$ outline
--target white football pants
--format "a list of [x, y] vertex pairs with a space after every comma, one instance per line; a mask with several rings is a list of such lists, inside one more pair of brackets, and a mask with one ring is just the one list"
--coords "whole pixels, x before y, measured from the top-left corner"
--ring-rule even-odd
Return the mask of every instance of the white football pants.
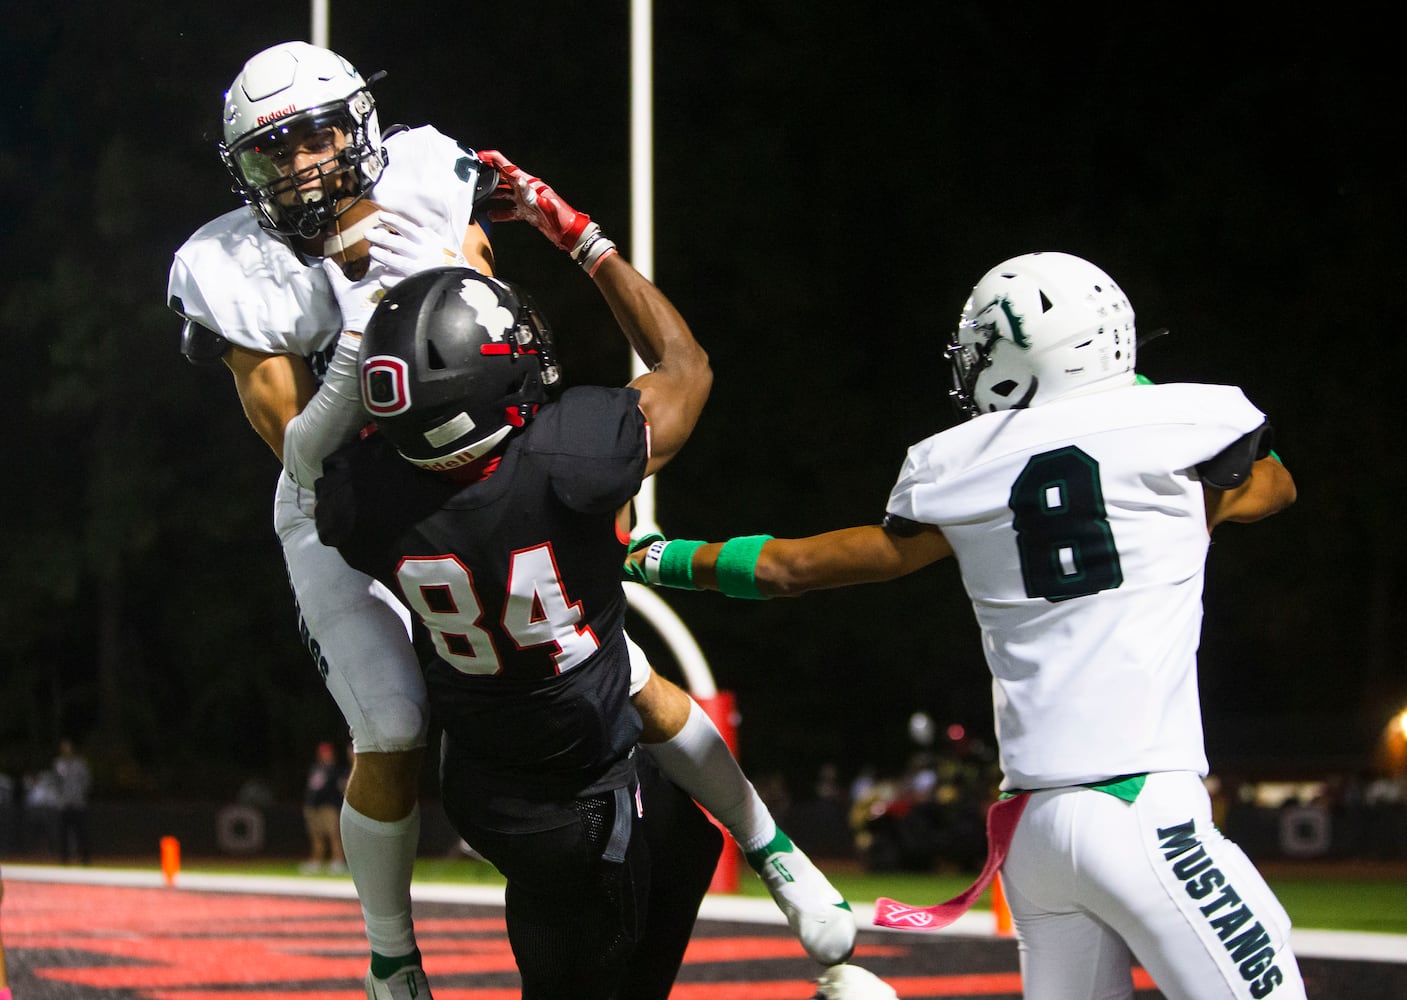
[[1290, 924], [1287, 915], [1249, 859], [1212, 825], [1210, 799], [1198, 775], [1188, 772], [1152, 773], [1134, 804], [1084, 787], [1033, 792], [1018, 825], [1001, 875], [1019, 939], [1025, 1000], [1126, 1000], [1133, 995], [1131, 962], [1144, 966], [1168, 1000], [1305, 1000], [1305, 989], [1289, 941]]
[[313, 491], [299, 488], [287, 475], [280, 475], [275, 498], [275, 521], [298, 610], [300, 632], [349, 728], [355, 752], [401, 752], [425, 746], [428, 727], [428, 697], [424, 678], [410, 639], [410, 612], [382, 584], [348, 566], [337, 551], [319, 541], [313, 516]]

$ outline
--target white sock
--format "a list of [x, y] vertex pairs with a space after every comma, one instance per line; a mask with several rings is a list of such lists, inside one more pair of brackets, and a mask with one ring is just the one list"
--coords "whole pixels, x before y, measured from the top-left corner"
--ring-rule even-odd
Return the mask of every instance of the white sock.
[[418, 803], [407, 817], [393, 822], [378, 821], [365, 816], [344, 802], [340, 819], [345, 859], [363, 911], [369, 945], [372, 952], [387, 957], [400, 957], [411, 953], [416, 949], [411, 910], [410, 887], [420, 830], [420, 813]]
[[777, 832], [774, 819], [751, 783], [746, 777], [716, 726], [699, 705], [691, 699], [690, 715], [681, 730], [667, 742], [645, 745], [665, 775], [717, 819], [745, 852], [767, 845]]

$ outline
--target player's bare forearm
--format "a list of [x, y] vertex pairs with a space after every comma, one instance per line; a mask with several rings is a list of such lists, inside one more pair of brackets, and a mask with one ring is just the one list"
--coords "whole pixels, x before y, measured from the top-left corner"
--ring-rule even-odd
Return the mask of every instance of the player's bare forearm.
[[1206, 490], [1206, 504], [1209, 530], [1224, 522], [1251, 523], [1280, 512], [1292, 505], [1297, 498], [1297, 488], [1291, 474], [1275, 456], [1268, 456], [1255, 462], [1250, 476], [1243, 485], [1229, 491]]
[[650, 370], [632, 382], [641, 392], [641, 406], [650, 422], [652, 452], [647, 474], [656, 471], [678, 452], [692, 431], [710, 393], [712, 377], [708, 356], [667, 297], [618, 253], [603, 259], [592, 276], [629, 343]]
[[291, 355], [274, 355], [261, 353], [232, 345], [223, 358], [234, 377], [237, 391], [246, 415], [251, 425], [270, 447], [279, 460], [283, 461], [284, 433], [287, 425], [305, 406], [316, 390], [316, 383], [305, 360]]
[[472, 223], [466, 230], [461, 252], [469, 265], [484, 274], [492, 276], [495, 272], [495, 264], [492, 247], [482, 227], [477, 223]]
[[712, 385], [707, 356], [673, 306], [657, 288], [619, 255], [617, 248], [588, 215], [575, 209], [540, 178], [530, 175], [497, 150], [481, 150], [479, 160], [498, 172], [498, 182], [488, 203], [488, 218], [495, 222], [526, 221], [565, 252], [596, 282], [628, 341], [650, 371], [632, 383], [641, 391], [640, 405], [651, 427], [651, 456], [645, 474], [654, 473], [674, 456], [692, 431]]
[[[952, 547], [938, 529], [927, 525], [915, 536], [900, 536], [877, 524], [842, 529], [804, 538], [773, 539], [763, 544], [754, 569], [758, 592], [767, 597], [796, 596], [810, 591], [891, 580], [911, 573], [952, 554]], [[692, 568], [695, 583], [703, 589], [717, 589], [716, 564], [722, 543], [713, 543], [695, 551]]]
[[707, 366], [707, 357], [694, 338], [686, 322], [663, 293], [618, 253], [602, 261], [593, 277], [628, 342], [649, 369], [654, 370], [667, 365], [678, 367], [692, 363]]

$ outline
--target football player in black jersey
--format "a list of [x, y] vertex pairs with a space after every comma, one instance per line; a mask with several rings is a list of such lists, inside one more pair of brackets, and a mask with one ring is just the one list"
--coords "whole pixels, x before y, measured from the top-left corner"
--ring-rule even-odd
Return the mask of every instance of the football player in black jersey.
[[594, 278], [624, 333], [649, 370], [624, 388], [578, 387], [562, 392], [549, 327], [522, 289], [467, 268], [435, 268], [406, 279], [387, 293], [364, 333], [359, 362], [362, 396], [376, 428], [328, 458], [317, 486], [318, 534], [351, 564], [390, 585], [415, 613], [434, 654], [426, 666], [433, 715], [444, 732], [441, 773], [444, 806], [458, 833], [507, 878], [506, 918], [526, 997], [667, 997], [721, 847], [721, 837], [689, 798], [658, 776], [635, 749], [642, 725], [629, 700], [630, 664], [620, 569], [629, 541], [617, 528], [617, 513], [686, 442], [708, 396], [712, 378], [707, 356], [667, 298], [618, 254], [591, 219], [567, 207], [550, 188], [502, 160], [514, 209], [562, 247]]

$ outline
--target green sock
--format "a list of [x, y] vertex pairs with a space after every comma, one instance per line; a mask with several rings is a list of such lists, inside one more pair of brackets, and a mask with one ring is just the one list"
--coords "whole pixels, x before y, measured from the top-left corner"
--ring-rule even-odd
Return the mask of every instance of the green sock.
[[379, 979], [386, 979], [399, 970], [408, 966], [422, 965], [421, 953], [417, 949], [406, 955], [395, 957], [384, 956], [373, 951], [371, 955], [370, 969], [373, 976]]
[[764, 863], [770, 855], [781, 852], [789, 852], [794, 850], [794, 845], [787, 835], [778, 827], [775, 835], [769, 843], [759, 849], [745, 853], [746, 859], [755, 872], [761, 874]]

